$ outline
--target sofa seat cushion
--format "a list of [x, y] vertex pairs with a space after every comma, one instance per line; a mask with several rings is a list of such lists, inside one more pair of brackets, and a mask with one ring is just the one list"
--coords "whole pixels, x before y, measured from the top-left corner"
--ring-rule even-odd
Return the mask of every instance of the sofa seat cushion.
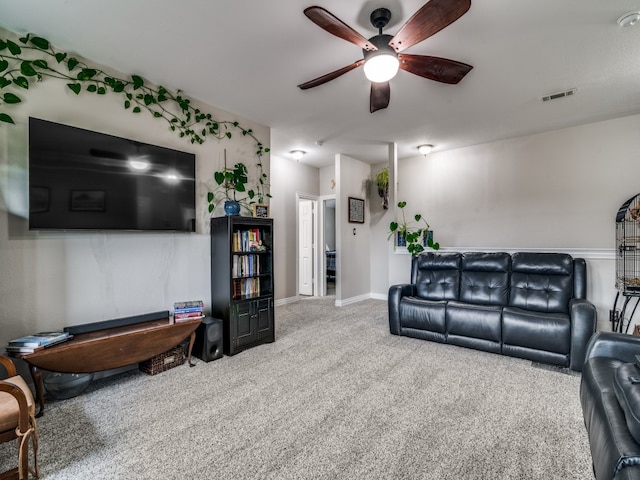
[[467, 304], [460, 302], [448, 302], [446, 312], [446, 330], [448, 335], [455, 335], [490, 340], [496, 342], [501, 342], [501, 324], [502, 308], [498, 306]]
[[406, 296], [401, 299], [399, 307], [400, 317], [400, 328], [405, 328], [437, 332], [443, 335], [445, 334], [445, 321], [446, 301], [433, 301], [411, 296]]
[[512, 307], [504, 307], [502, 315], [502, 339], [504, 345], [510, 345], [565, 355], [570, 354], [571, 340], [571, 333], [570, 318], [568, 314], [535, 312]]
[[627, 426], [631, 434], [638, 443], [640, 443], [640, 371], [635, 364], [627, 363], [621, 365], [617, 368], [613, 377], [613, 388], [619, 403], [624, 413]]

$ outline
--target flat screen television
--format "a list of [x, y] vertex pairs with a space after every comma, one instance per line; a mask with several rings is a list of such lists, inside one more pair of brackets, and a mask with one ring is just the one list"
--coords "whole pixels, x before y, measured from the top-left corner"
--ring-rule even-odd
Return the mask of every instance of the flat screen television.
[[195, 154], [188, 153], [105, 134], [34, 118], [29, 118], [29, 230], [121, 230], [144, 231], [195, 231]]

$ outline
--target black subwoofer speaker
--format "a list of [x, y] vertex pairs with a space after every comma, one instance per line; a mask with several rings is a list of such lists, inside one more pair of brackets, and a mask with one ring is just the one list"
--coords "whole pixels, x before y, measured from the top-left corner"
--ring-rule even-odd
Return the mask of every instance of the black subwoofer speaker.
[[194, 348], [194, 354], [202, 360], [207, 362], [215, 360], [223, 356], [223, 323], [221, 319], [209, 317], [204, 317], [196, 332], [196, 338]]

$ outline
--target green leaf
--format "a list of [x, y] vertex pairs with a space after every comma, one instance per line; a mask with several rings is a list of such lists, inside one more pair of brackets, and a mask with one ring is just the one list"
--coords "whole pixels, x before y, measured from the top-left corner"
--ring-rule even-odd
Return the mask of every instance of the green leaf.
[[73, 70], [78, 64], [79, 62], [76, 58], [72, 57], [67, 60], [67, 67], [69, 71]]
[[4, 113], [0, 113], [0, 121], [7, 123], [15, 124], [12, 118], [12, 117]]
[[398, 228], [398, 223], [394, 221], [390, 223], [390, 227], [389, 227], [391, 232], [395, 232]]
[[23, 75], [28, 76], [33, 76], [37, 75], [37, 74], [36, 70], [32, 66], [30, 61], [23, 61], [21, 64], [20, 70]]
[[19, 41], [24, 44], [26, 44], [27, 43], [29, 39], [29, 35], [27, 35], [27, 36], [19, 38]]
[[33, 63], [35, 65], [39, 68], [44, 69], [49, 69], [48, 65], [46, 61], [41, 59], [37, 59], [39, 60], [34, 60]]
[[21, 102], [21, 99], [13, 93], [8, 92], [3, 95], [3, 101], [8, 104], [16, 104]]
[[22, 88], [27, 89], [29, 88], [29, 83], [27, 79], [25, 77], [19, 76], [13, 80], [13, 83]]
[[134, 86], [134, 90], [136, 90], [140, 88], [144, 85], [144, 81], [141, 76], [136, 75], [132, 75], [132, 78], [131, 76]]
[[245, 192], [245, 187], [243, 183], [237, 183], [235, 186], [235, 190], [239, 192]]
[[224, 182], [225, 178], [225, 176], [222, 172], [218, 171], [214, 173], [214, 178], [217, 184], [220, 185]]
[[162, 102], [167, 100], [167, 98], [164, 94], [160, 93], [161, 94], [158, 94], [157, 100], [158, 102]]
[[421, 220], [422, 216], [420, 214], [416, 214], [415, 217], [414, 216], [416, 222], [419, 222]]
[[230, 139], [232, 136], [231, 132], [226, 132], [226, 137]]
[[398, 203], [398, 207], [400, 208], [404, 208], [405, 207], [407, 203], [403, 201], [402, 201]]
[[81, 85], [77, 83], [74, 84], [70, 83], [66, 85], [77, 95], [80, 93], [81, 89]]
[[98, 95], [102, 95], [106, 94], [106, 89], [102, 86], [98, 88], [97, 93]]
[[126, 109], [130, 108], [131, 104], [132, 103], [128, 100], [127, 99], [124, 103], [124, 108]]
[[11, 81], [3, 77], [0, 77], [0, 88], [3, 88], [11, 84]]
[[9, 65], [8, 61], [4, 60], [5, 59], [0, 59], [0, 72], [3, 71], [7, 69]]
[[30, 39], [31, 43], [41, 50], [48, 50], [50, 45], [48, 40], [45, 39], [41, 37], [34, 37]]
[[67, 54], [65, 53], [56, 53], [55, 56], [56, 61], [59, 63], [61, 63], [67, 56]]
[[212, 202], [214, 198], [214, 194], [212, 192], [208, 192], [207, 197], [208, 202], [210, 203]]
[[153, 112], [154, 119], [155, 118], [160, 118], [162, 116], [160, 112], [155, 111], [156, 112]]
[[140, 113], [141, 111], [140, 107], [136, 106], [132, 111], [134, 113]]
[[270, 147], [269, 149], [268, 147], [264, 149], [264, 152], [268, 153], [269, 151], [270, 153]]
[[253, 190], [249, 190], [247, 193], [248, 197], [251, 199], [253, 199], [255, 195], [255, 192]]
[[92, 85], [87, 86], [86, 90], [89, 92], [94, 93], [97, 91], [97, 86], [94, 84], [90, 84]]
[[214, 205], [213, 204], [209, 204], [208, 209], [209, 213], [212, 213], [214, 209]]
[[150, 94], [145, 94], [143, 98], [144, 98], [144, 101], [145, 105], [149, 105], [156, 102], [155, 101], [154, 97]]
[[7, 43], [4, 41], [0, 39], [0, 51], [1, 51], [7, 48]]
[[21, 49], [18, 45], [13, 42], [9, 40], [7, 40], [7, 46], [12, 55], [18, 55], [20, 54], [22, 50]]
[[84, 68], [77, 74], [77, 79], [81, 81], [85, 81], [89, 80], [94, 77], [97, 73], [98, 72], [94, 69]]

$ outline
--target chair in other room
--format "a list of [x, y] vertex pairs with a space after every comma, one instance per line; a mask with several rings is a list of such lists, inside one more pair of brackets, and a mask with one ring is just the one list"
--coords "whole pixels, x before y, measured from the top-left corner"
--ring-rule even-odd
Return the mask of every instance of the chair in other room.
[[[38, 433], [35, 418], [35, 403], [30, 388], [21, 376], [17, 374], [15, 366], [8, 357], [0, 355], [0, 363], [6, 370], [8, 378], [0, 381], [0, 443], [17, 440], [18, 452], [18, 466], [10, 470], [0, 474], [0, 480], [11, 479], [27, 480], [30, 474], [39, 479], [39, 469], [37, 463]], [[29, 467], [29, 442], [33, 448], [33, 468]]]

